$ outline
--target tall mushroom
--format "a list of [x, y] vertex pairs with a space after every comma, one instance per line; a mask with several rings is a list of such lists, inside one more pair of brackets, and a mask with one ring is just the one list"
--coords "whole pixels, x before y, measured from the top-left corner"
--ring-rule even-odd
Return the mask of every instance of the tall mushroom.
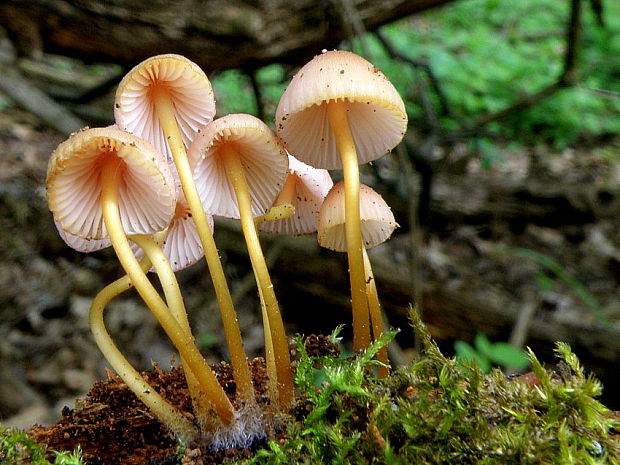
[[204, 250], [206, 260], [213, 283], [231, 358], [235, 380], [242, 395], [250, 402], [255, 401], [249, 368], [234, 307], [224, 272], [206, 214], [201, 205], [187, 158], [186, 148], [195, 137], [200, 128], [211, 121], [215, 113], [215, 104], [211, 84], [202, 70], [194, 63], [180, 55], [169, 54], [152, 57], [137, 65], [123, 78], [117, 90], [115, 101], [115, 120], [120, 128], [145, 138], [173, 160]]
[[[398, 226], [390, 209], [381, 196], [368, 186], [360, 184], [360, 211], [362, 240], [364, 245], [363, 255], [365, 283], [371, 323], [375, 340], [384, 332], [379, 301], [372, 271], [366, 250], [385, 242], [391, 235], [394, 229]], [[344, 253], [347, 249], [346, 245], [345, 198], [345, 188], [342, 181], [333, 186], [323, 202], [319, 215], [318, 230], [317, 238], [320, 246]], [[378, 352], [378, 359], [387, 366], [388, 362], [387, 351], [385, 347]], [[381, 367], [379, 372], [382, 377], [388, 376], [386, 367]]]
[[71, 236], [77, 236], [87, 240], [100, 240], [109, 239], [123, 267], [139, 294], [156, 317], [196, 377], [204, 393], [223, 422], [229, 425], [233, 420], [232, 406], [225, 393], [193, 342], [192, 338], [179, 324], [148, 279], [134, 255], [128, 242], [127, 235], [149, 235], [166, 228], [173, 214], [176, 199], [172, 177], [160, 153], [144, 140], [117, 129], [99, 128], [84, 130], [73, 135], [57, 147], [50, 159], [46, 181], [48, 204], [58, 225]]
[[363, 58], [346, 51], [329, 51], [317, 56], [298, 71], [285, 91], [276, 109], [276, 129], [287, 150], [309, 165], [325, 169], [343, 169], [345, 186], [346, 240], [350, 275], [354, 333], [354, 349], [361, 350], [369, 344], [370, 334], [360, 226], [359, 199], [359, 164], [367, 163], [380, 157], [398, 144], [404, 135], [408, 123], [403, 101], [389, 80], [374, 66]]
[[269, 209], [278, 193], [282, 189], [288, 170], [288, 158], [272, 131], [260, 120], [250, 115], [234, 114], [217, 119], [203, 128], [189, 147], [188, 153], [199, 193], [205, 209], [217, 215], [240, 219], [250, 258], [255, 274], [259, 291], [268, 319], [265, 330], [269, 331], [273, 347], [277, 376], [277, 380], [269, 380], [277, 383], [280, 408], [288, 408], [292, 402], [293, 386], [288, 345], [280, 312], [258, 237], [253, 217], [262, 215]]

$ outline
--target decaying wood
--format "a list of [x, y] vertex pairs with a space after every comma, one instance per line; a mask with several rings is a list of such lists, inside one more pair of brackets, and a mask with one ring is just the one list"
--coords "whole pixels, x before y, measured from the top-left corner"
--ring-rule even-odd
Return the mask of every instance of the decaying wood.
[[[301, 0], [293, 2], [286, 0], [113, 0], [67, 1], [47, 0], [5, 0], [0, 5], [0, 25], [6, 28], [22, 53], [32, 55], [44, 51], [94, 61], [112, 62], [129, 66], [157, 53], [181, 53], [196, 62], [207, 72], [231, 68], [254, 67], [275, 62], [298, 64], [305, 61], [323, 48], [332, 48], [347, 37], [347, 25], [351, 22], [332, 1]], [[398, 18], [447, 3], [453, 0], [349, 0], [365, 30], [372, 30]]]

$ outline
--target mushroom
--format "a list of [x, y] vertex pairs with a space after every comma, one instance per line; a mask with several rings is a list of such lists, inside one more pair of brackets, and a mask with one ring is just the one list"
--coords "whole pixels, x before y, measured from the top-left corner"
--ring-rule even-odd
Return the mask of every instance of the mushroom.
[[48, 203], [55, 220], [66, 233], [89, 240], [102, 240], [109, 239], [131, 282], [164, 329], [197, 378], [202, 390], [223, 422], [229, 424], [233, 419], [232, 406], [225, 393], [188, 334], [181, 327], [148, 279], [134, 255], [128, 242], [127, 235], [149, 235], [166, 228], [173, 214], [176, 199], [172, 176], [161, 154], [145, 141], [121, 130], [108, 128], [84, 129], [59, 145], [52, 155], [49, 163], [46, 182]]
[[[363, 255], [364, 265], [365, 289], [367, 296], [371, 323], [375, 340], [384, 332], [379, 301], [372, 271], [366, 250], [384, 242], [390, 237], [394, 229], [398, 226], [390, 209], [381, 196], [368, 186], [360, 184], [360, 205], [361, 233], [364, 246]], [[320, 210], [318, 226], [318, 241], [321, 246], [340, 252], [347, 251], [347, 240], [345, 218], [345, 187], [343, 182], [336, 183], [326, 197]], [[388, 365], [387, 351], [385, 347], [378, 352], [377, 357], [384, 365]], [[388, 376], [387, 367], [380, 367], [379, 374], [384, 377]]]
[[278, 207], [288, 205], [292, 206], [293, 214], [287, 217], [280, 217], [268, 214], [261, 217], [261, 223], [259, 227], [260, 231], [276, 234], [309, 234], [316, 231], [320, 207], [329, 190], [334, 185], [328, 171], [314, 168], [298, 160], [289, 154], [289, 172], [284, 187], [276, 199], [270, 212]]
[[135, 66], [122, 80], [117, 90], [115, 100], [115, 121], [121, 129], [133, 132], [148, 140], [174, 161], [185, 196], [202, 245], [214, 288], [230, 353], [234, 377], [241, 395], [253, 403], [254, 393], [250, 373], [236, 314], [219, 255], [205, 212], [202, 208], [187, 159], [186, 148], [203, 126], [212, 120], [215, 113], [215, 103], [211, 85], [206, 75], [196, 64], [180, 55], [169, 54], [152, 57]]
[[380, 157], [398, 144], [404, 135], [408, 123], [403, 101], [387, 78], [373, 64], [348, 51], [331, 51], [318, 55], [298, 71], [285, 91], [276, 109], [276, 129], [287, 150], [304, 162], [317, 168], [330, 169], [343, 169], [345, 187], [346, 231], [353, 314], [354, 338], [354, 350], [366, 348], [370, 340], [368, 310], [365, 293], [364, 270], [359, 210], [359, 163], [367, 163]]
[[[159, 394], [154, 389], [127, 360], [117, 348], [105, 327], [103, 312], [108, 302], [113, 298], [131, 287], [131, 281], [126, 274], [124, 277], [110, 284], [97, 294], [93, 301], [89, 315], [89, 325], [97, 345], [114, 370], [143, 403], [171, 430], [186, 440], [190, 440], [195, 436], [193, 432], [194, 428], [193, 424]], [[64, 231], [57, 222], [54, 222], [61, 238], [72, 248], [81, 252], [89, 253], [109, 247], [111, 244], [109, 239], [87, 240]], [[149, 269], [151, 262], [145, 259], [141, 263], [143, 270]]]
[[264, 304], [268, 322], [265, 326], [266, 347], [269, 348], [268, 336], [272, 340], [277, 380], [270, 379], [271, 384], [276, 382], [280, 408], [287, 408], [292, 403], [293, 387], [288, 345], [280, 312], [258, 237], [253, 217], [262, 215], [268, 210], [284, 183], [288, 169], [287, 156], [273, 133], [262, 121], [250, 115], [232, 114], [216, 120], [204, 127], [187, 150], [199, 194], [205, 210], [217, 215], [240, 219], [250, 258], [253, 267], [262, 304]]

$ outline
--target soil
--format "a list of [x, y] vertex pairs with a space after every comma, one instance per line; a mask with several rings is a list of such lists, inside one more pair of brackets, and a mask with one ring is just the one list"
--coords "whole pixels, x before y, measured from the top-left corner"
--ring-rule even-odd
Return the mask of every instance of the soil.
[[[28, 434], [39, 443], [54, 451], [71, 451], [80, 446], [88, 465], [162, 465], [166, 464], [199, 465], [218, 464], [252, 456], [255, 450], [265, 445], [266, 440], [283, 440], [286, 435], [284, 425], [272, 424], [265, 439], [255, 442], [250, 448], [211, 450], [206, 445], [188, 444], [182, 460], [178, 455], [178, 443], [175, 438], [148, 410], [115, 374], [108, 370], [108, 380], [95, 382], [86, 397], [77, 400], [74, 408], [64, 407], [60, 419], [50, 427], [34, 426]], [[188, 418], [193, 419], [192, 405], [182, 369], [174, 367], [166, 372], [156, 365], [151, 370], [143, 373], [148, 383]], [[258, 403], [262, 410], [269, 410], [269, 400], [266, 394], [266, 373], [264, 359], [256, 358], [251, 362], [250, 367]], [[311, 335], [304, 340], [304, 346], [308, 354], [314, 356], [337, 356], [340, 350], [327, 336]], [[234, 406], [237, 402], [236, 388], [230, 365], [222, 362], [211, 366]], [[304, 399], [298, 399], [291, 411], [291, 417], [301, 421], [310, 410]]]

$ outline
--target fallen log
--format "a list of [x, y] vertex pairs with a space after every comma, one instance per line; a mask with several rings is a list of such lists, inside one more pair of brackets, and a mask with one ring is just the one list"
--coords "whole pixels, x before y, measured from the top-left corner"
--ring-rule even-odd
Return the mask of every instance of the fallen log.
[[351, 0], [347, 2], [303, 0], [292, 2], [285, 0], [230, 0], [175, 0], [171, 1], [133, 0], [59, 2], [55, 0], [8, 0], [0, 3], [0, 26], [6, 28], [22, 54], [31, 56], [45, 52], [73, 57], [92, 62], [101, 61], [131, 66], [152, 55], [163, 53], [179, 53], [195, 61], [207, 72], [232, 68], [254, 68], [275, 62], [294, 64], [301, 64], [324, 48], [333, 48], [357, 29], [373, 30], [396, 19], [448, 3], [454, 0], [387, 0], [379, 2], [366, 0]]

